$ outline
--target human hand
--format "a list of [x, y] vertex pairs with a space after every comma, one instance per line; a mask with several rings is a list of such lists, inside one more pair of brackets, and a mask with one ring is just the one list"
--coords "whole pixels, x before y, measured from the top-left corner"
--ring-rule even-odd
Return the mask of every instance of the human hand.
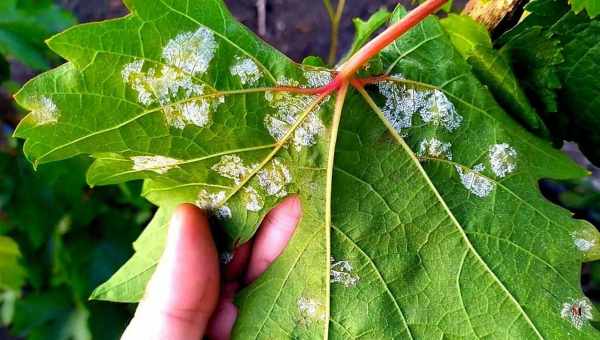
[[213, 339], [229, 339], [237, 314], [237, 309], [233, 302], [235, 294], [241, 287], [250, 283], [261, 275], [286, 247], [302, 215], [300, 200], [296, 197], [288, 197], [270, 212], [266, 217], [253, 240], [242, 245], [234, 251], [233, 258], [221, 272], [219, 266], [219, 257], [211, 234], [207, 217], [200, 209], [190, 204], [183, 205], [178, 208], [171, 220], [165, 249], [160, 261], [146, 289], [145, 296], [139, 304], [133, 319], [122, 336], [122, 340], [155, 339], [177, 340], [182, 339], [199, 339], [203, 336]]

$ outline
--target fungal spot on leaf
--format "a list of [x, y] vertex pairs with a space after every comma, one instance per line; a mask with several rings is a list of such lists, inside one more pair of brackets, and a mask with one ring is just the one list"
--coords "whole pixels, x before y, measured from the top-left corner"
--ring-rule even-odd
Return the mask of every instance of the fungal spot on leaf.
[[161, 156], [135, 156], [130, 158], [133, 162], [133, 170], [138, 171], [152, 171], [159, 174], [165, 174], [170, 170], [177, 167], [180, 162], [179, 160], [167, 157]]
[[595, 240], [588, 240], [580, 238], [575, 238], [574, 241], [575, 246], [581, 251], [585, 252], [590, 250], [594, 247], [595, 243]]
[[204, 128], [210, 121], [210, 113], [216, 110], [218, 106], [224, 102], [224, 97], [213, 93], [207, 93], [204, 85], [195, 83], [193, 77], [198, 76], [206, 72], [217, 48], [217, 44], [211, 32], [203, 27], [194, 32], [183, 33], [168, 42], [163, 51], [163, 58], [166, 64], [159, 68], [151, 67], [144, 71], [145, 62], [141, 60], [136, 60], [124, 66], [121, 72], [124, 82], [137, 92], [139, 102], [145, 106], [159, 104], [163, 109], [167, 123], [174, 128], [183, 129], [186, 125], [191, 124]]
[[257, 176], [259, 184], [266, 192], [268, 196], [284, 197], [287, 195], [286, 186], [291, 183], [292, 179], [289, 169], [278, 159], [274, 159], [268, 166], [258, 172]]
[[123, 66], [122, 74], [124, 81], [132, 87], [138, 94], [138, 101], [145, 106], [156, 104], [162, 106], [165, 117], [169, 125], [182, 130], [188, 124], [193, 124], [200, 127], [206, 126], [210, 120], [210, 113], [215, 110], [225, 99], [221, 96], [207, 96], [204, 85], [195, 84], [191, 77], [181, 70], [171, 66], [165, 66], [159, 71], [151, 67], [147, 72], [143, 71], [144, 62], [139, 60]]
[[[282, 140], [288, 132], [298, 121], [306, 109], [316, 100], [316, 96], [301, 95], [283, 92], [274, 93], [266, 92], [265, 97], [271, 107], [276, 110], [275, 114], [267, 114], [264, 121], [266, 127], [273, 138], [278, 141]], [[321, 105], [317, 105], [307, 116], [301, 124], [296, 128], [292, 141], [297, 150], [316, 144], [319, 136], [324, 132], [325, 128], [318, 114]]]
[[359, 280], [360, 279], [358, 275], [352, 273], [353, 269], [352, 265], [347, 261], [336, 261], [332, 256], [331, 261], [331, 268], [330, 279], [331, 283], [338, 283], [343, 285], [348, 288], [356, 285]]
[[424, 157], [453, 160], [452, 159], [451, 143], [445, 143], [441, 141], [436, 138], [432, 137], [424, 140], [420, 143], [419, 148], [417, 155], [419, 157]]
[[188, 122], [200, 127], [203, 127], [207, 125], [209, 121], [210, 105], [207, 101], [200, 101], [196, 101], [188, 102], [178, 105], [184, 124]]
[[261, 195], [251, 186], [244, 188], [244, 196], [245, 206], [248, 211], [257, 212], [263, 209], [264, 205], [264, 201]]
[[322, 71], [313, 70], [309, 71], [305, 71], [304, 76], [308, 83], [308, 88], [316, 88], [323, 87], [329, 84], [333, 79], [332, 74], [327, 71]]
[[239, 78], [242, 85], [251, 85], [256, 83], [262, 77], [262, 73], [256, 63], [252, 59], [248, 58], [243, 58], [236, 56], [234, 64], [230, 68], [230, 72], [233, 76], [237, 76]]
[[212, 166], [212, 170], [220, 174], [222, 176], [234, 180], [235, 184], [239, 184], [242, 180], [252, 169], [246, 166], [243, 161], [239, 156], [235, 155], [224, 155], [219, 162]]
[[167, 63], [185, 71], [191, 75], [195, 75], [206, 72], [218, 46], [213, 33], [204, 27], [200, 27], [197, 31], [181, 33], [169, 41], [165, 47], [162, 54]]
[[231, 209], [227, 206], [222, 204], [226, 197], [225, 191], [221, 191], [214, 193], [209, 192], [204, 189], [199, 192], [196, 204], [199, 208], [207, 210], [214, 214], [218, 219], [228, 219], [232, 217]]
[[43, 96], [39, 98], [31, 104], [31, 117], [36, 125], [42, 125], [53, 124], [57, 122], [59, 117], [59, 111], [57, 107], [51, 98]]
[[283, 76], [279, 76], [277, 80], [277, 84], [278, 86], [287, 87], [299, 87], [299, 82], [293, 79]]
[[424, 107], [425, 103], [424, 98], [424, 93], [417, 90], [392, 81], [384, 81], [378, 83], [379, 91], [386, 99], [386, 100], [383, 110], [384, 115], [393, 127], [400, 133], [405, 129], [412, 127], [412, 119], [414, 114]]
[[304, 297], [300, 297], [297, 302], [299, 311], [301, 316], [304, 321], [309, 322], [313, 320], [325, 320], [325, 306], [321, 303], [313, 299], [308, 298]]
[[452, 132], [456, 130], [462, 124], [463, 118], [462, 116], [458, 114], [453, 104], [442, 91], [435, 89], [435, 90], [426, 92], [425, 98], [425, 105], [419, 112], [421, 117], [424, 122], [432, 124], [435, 126], [443, 126], [447, 131]]
[[572, 300], [571, 302], [565, 303], [563, 305], [560, 313], [562, 318], [571, 322], [575, 328], [580, 329], [585, 325], [587, 321], [593, 319], [592, 312], [592, 306], [588, 299], [583, 298], [576, 300]]
[[579, 251], [586, 252], [590, 251], [596, 244], [596, 239], [593, 237], [586, 237], [585, 233], [583, 232], [577, 232], [579, 233], [574, 233], [571, 235], [573, 239], [574, 244]]
[[[443, 92], [437, 89], [421, 88], [418, 85], [406, 84], [396, 81], [383, 81], [378, 83], [379, 91], [386, 99], [383, 111], [384, 115], [393, 127], [401, 134], [403, 129], [407, 129], [413, 126], [413, 116], [418, 113], [423, 122], [434, 125], [435, 127], [442, 126], [451, 133], [462, 125], [463, 117], [457, 113], [456, 109], [452, 103]], [[403, 75], [396, 75], [392, 78], [399, 80], [404, 80]]]
[[471, 170], [464, 170], [461, 166], [457, 165], [455, 167], [460, 177], [462, 183], [464, 187], [472, 193], [479, 197], [483, 198], [488, 196], [493, 190], [495, 186], [493, 182], [489, 179], [481, 175], [480, 173], [485, 170], [485, 166], [482, 164], [478, 164]]
[[489, 152], [489, 157], [492, 171], [499, 177], [502, 178], [515, 171], [517, 167], [517, 151], [506, 143], [501, 144], [496, 144], [490, 147]]

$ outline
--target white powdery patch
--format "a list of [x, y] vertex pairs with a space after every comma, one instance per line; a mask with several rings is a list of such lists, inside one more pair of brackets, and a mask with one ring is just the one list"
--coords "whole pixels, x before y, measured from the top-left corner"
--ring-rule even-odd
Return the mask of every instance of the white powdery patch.
[[[310, 96], [287, 93], [276, 93], [266, 92], [265, 97], [271, 107], [276, 109], [276, 114], [267, 114], [264, 121], [266, 127], [273, 138], [278, 141], [282, 140], [287, 133], [298, 121], [311, 104], [316, 100], [316, 96]], [[317, 105], [306, 117], [302, 123], [294, 130], [293, 143], [297, 150], [316, 144], [320, 135], [324, 132], [325, 128], [323, 123], [318, 115], [321, 105]]]
[[352, 273], [353, 269], [352, 265], [347, 261], [337, 261], [337, 263], [333, 257], [331, 259], [331, 266], [330, 279], [331, 283], [338, 283], [343, 285], [347, 288], [352, 287], [356, 285], [360, 279], [358, 275]]
[[124, 82], [137, 92], [139, 101], [143, 106], [160, 105], [163, 109], [167, 123], [174, 128], [183, 129], [188, 123], [204, 128], [210, 121], [210, 115], [225, 99], [221, 96], [215, 96], [205, 95], [205, 87], [194, 82], [193, 76], [198, 76], [206, 72], [215, 52], [217, 45], [212, 33], [203, 27], [194, 32], [189, 32], [180, 34], [168, 42], [163, 51], [163, 58], [166, 64], [159, 68], [151, 67], [144, 71], [144, 60], [136, 60], [124, 66], [121, 72]]
[[417, 155], [420, 157], [427, 157], [452, 160], [451, 143], [445, 143], [433, 137], [424, 140], [420, 143], [419, 148]]
[[206, 72], [218, 46], [213, 33], [204, 27], [200, 27], [197, 31], [181, 33], [169, 41], [163, 50], [162, 56], [168, 63], [193, 75]]
[[291, 183], [292, 179], [289, 169], [278, 159], [274, 159], [269, 166], [259, 171], [257, 175], [259, 184], [266, 192], [270, 196], [283, 197], [287, 195], [287, 191], [286, 188], [287, 184]]
[[277, 80], [277, 84], [278, 86], [289, 87], [297, 87], [300, 85], [298, 81], [294, 80], [295, 79], [288, 78], [285, 76], [279, 76]]
[[300, 297], [298, 301], [297, 300], [298, 307], [300, 314], [304, 319], [308, 321], [313, 320], [325, 320], [325, 309], [323, 304], [313, 299], [308, 298], [304, 297]]
[[211, 109], [211, 105], [208, 101], [204, 100], [197, 100], [188, 102], [178, 105], [181, 115], [183, 118], [184, 122], [188, 122], [197, 126], [202, 127], [206, 126], [209, 121], [209, 116]]
[[412, 127], [412, 116], [425, 106], [425, 93], [392, 81], [384, 81], [378, 83], [379, 92], [386, 98], [386, 101], [383, 110], [384, 115], [397, 132], [402, 134], [402, 130]]
[[190, 75], [175, 67], [167, 65], [163, 67], [158, 71], [154, 68], [149, 68], [147, 72], [143, 72], [144, 60], [137, 60], [125, 65], [121, 73], [125, 83], [129, 84], [138, 94], [138, 101], [143, 105], [148, 106], [157, 103], [163, 105], [167, 105], [180, 94], [189, 97], [195, 95], [204, 95], [204, 89], [202, 85], [198, 85], [194, 83]]
[[308, 83], [308, 88], [316, 88], [323, 87], [329, 84], [333, 79], [332, 74], [327, 71], [320, 71], [313, 70], [309, 71], [305, 71], [304, 76]]
[[164, 66], [158, 75], [154, 68], [150, 68], [147, 73], [142, 71], [143, 62], [135, 62], [125, 66], [122, 72], [123, 78], [138, 94], [138, 101], [145, 106], [156, 104], [162, 106], [165, 117], [169, 125], [182, 130], [186, 125], [192, 124], [202, 128], [210, 122], [210, 115], [224, 100], [222, 96], [213, 96], [205, 95], [204, 85], [195, 84], [190, 76], [178, 69], [170, 66]]
[[228, 219], [232, 217], [232, 213], [229, 207], [223, 204], [226, 197], [225, 191], [221, 191], [214, 193], [209, 192], [204, 189], [199, 192], [198, 197], [196, 204], [199, 208], [204, 209], [210, 211], [219, 219]]
[[254, 84], [259, 81], [262, 76], [262, 73], [256, 63], [252, 59], [248, 58], [243, 58], [236, 56], [234, 64], [230, 68], [230, 73], [234, 76], [239, 77], [241, 84], [244, 85], [248, 84], [250, 85]]
[[263, 209], [264, 205], [264, 201], [261, 195], [257, 191], [256, 189], [251, 186], [244, 189], [245, 193], [244, 197], [245, 201], [245, 206], [248, 211], [257, 212]]
[[590, 250], [594, 247], [595, 243], [595, 240], [589, 240], [577, 238], [575, 240], [574, 238], [574, 243], [579, 250], [585, 252], [589, 251]]
[[431, 124], [436, 127], [441, 126], [450, 132], [454, 131], [461, 126], [463, 120], [462, 116], [458, 114], [453, 104], [442, 91], [435, 89], [420, 89], [413, 85], [405, 84], [401, 82], [405, 78], [401, 75], [396, 75], [391, 78], [400, 81], [383, 81], [378, 83], [379, 92], [387, 99], [383, 111], [384, 115], [393, 127], [400, 133], [405, 129], [412, 127], [413, 123], [413, 115], [419, 114], [424, 123]]
[[436, 89], [428, 92], [425, 106], [420, 111], [420, 116], [425, 123], [429, 123], [435, 126], [442, 126], [451, 133], [461, 126], [463, 120], [462, 116], [458, 114], [453, 104], [442, 91]]
[[457, 165], [455, 167], [461, 179], [461, 181], [465, 188], [477, 196], [483, 198], [488, 196], [493, 190], [495, 186], [493, 182], [487, 178], [481, 175], [480, 173], [485, 170], [485, 166], [482, 164], [478, 164], [471, 170], [464, 171], [461, 166]]
[[159, 174], [164, 174], [173, 169], [177, 167], [180, 162], [179, 160], [163, 156], [135, 156], [130, 158], [133, 162], [133, 170], [138, 171], [152, 171]]
[[56, 105], [52, 99], [48, 97], [44, 96], [37, 99], [32, 105], [31, 116], [36, 125], [42, 125], [53, 124], [57, 122], [59, 117], [59, 111]]
[[220, 174], [222, 176], [234, 180], [235, 184], [239, 184], [246, 175], [251, 172], [254, 167], [247, 167], [239, 156], [235, 155], [224, 155], [219, 162], [212, 166], [212, 170]]
[[318, 137], [324, 132], [325, 128], [320, 118], [314, 113], [310, 113], [305, 119], [303, 123], [295, 130], [294, 135], [293, 142], [297, 150], [299, 150], [303, 147], [308, 147], [313, 145], [317, 143]]
[[591, 250], [596, 244], [596, 240], [594, 239], [586, 239], [583, 233], [572, 233], [571, 235], [573, 239], [573, 241], [577, 249], [583, 252], [587, 252]]
[[571, 322], [575, 328], [580, 329], [585, 325], [587, 321], [593, 319], [592, 312], [592, 306], [588, 299], [582, 298], [577, 300], [573, 300], [569, 302], [564, 303], [560, 313], [562, 318]]
[[496, 144], [490, 147], [489, 152], [489, 157], [492, 171], [498, 176], [502, 178], [515, 171], [517, 167], [517, 151], [506, 143], [501, 144]]

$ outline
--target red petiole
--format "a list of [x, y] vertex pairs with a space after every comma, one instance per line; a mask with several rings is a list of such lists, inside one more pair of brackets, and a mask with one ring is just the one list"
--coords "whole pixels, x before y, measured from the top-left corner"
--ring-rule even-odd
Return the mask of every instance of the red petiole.
[[429, 15], [435, 13], [439, 8], [445, 4], [448, 0], [428, 0], [410, 12], [403, 18], [380, 34], [363, 47], [337, 70], [335, 78], [328, 85], [318, 88], [311, 88], [279, 87], [276, 91], [305, 94], [322, 95], [328, 95], [337, 90], [344, 84], [349, 83], [356, 87], [362, 87], [365, 85], [373, 83], [383, 79], [382, 77], [374, 77], [361, 79], [355, 77], [356, 72], [368, 62], [372, 58], [402, 35], [425, 19]]

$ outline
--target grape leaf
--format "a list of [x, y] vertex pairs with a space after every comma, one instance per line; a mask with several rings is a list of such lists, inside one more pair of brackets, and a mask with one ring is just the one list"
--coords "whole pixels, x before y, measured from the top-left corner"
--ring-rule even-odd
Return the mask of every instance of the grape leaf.
[[19, 263], [21, 256], [18, 246], [12, 239], [4, 236], [0, 236], [0, 291], [7, 290], [19, 290], [23, 284], [25, 279], [25, 271]]
[[569, 0], [574, 12], [578, 13], [584, 10], [586, 10], [589, 16], [593, 18], [600, 14], [600, 1], [596, 0]]
[[572, 140], [577, 142], [584, 153], [594, 163], [600, 162], [600, 137], [597, 132], [600, 127], [600, 120], [596, 114], [600, 108], [600, 87], [592, 76], [600, 71], [600, 46], [597, 38], [600, 33], [600, 19], [589, 19], [584, 13], [574, 14], [565, 1], [537, 0], [530, 3], [526, 9], [531, 12], [521, 23], [501, 37], [498, 42], [501, 46], [501, 52], [512, 63], [519, 78], [525, 83], [529, 93], [534, 94], [543, 105], [539, 105], [544, 120], [549, 127], [555, 140]]
[[[235, 243], [250, 239], [266, 212], [288, 193], [296, 193], [303, 202], [304, 216], [287, 249], [264, 275], [238, 295], [239, 313], [233, 338], [394, 338], [479, 337], [550, 338], [576, 334], [581, 338], [596, 338], [598, 333], [588, 321], [598, 316], [579, 286], [581, 262], [600, 258], [598, 232], [588, 223], [572, 219], [568, 212], [547, 202], [537, 189], [537, 179], [585, 177], [586, 172], [542, 140], [530, 134], [503, 111], [486, 88], [480, 84], [435, 17], [428, 19], [383, 51], [377, 59], [388, 72], [375, 85], [326, 97], [298, 93], [298, 87], [311, 88], [326, 85], [331, 78], [330, 71], [293, 63], [236, 22], [219, 0], [125, 1], [132, 13], [123, 19], [75, 27], [50, 40], [50, 47], [70, 62], [29, 82], [16, 98], [31, 112], [18, 127], [15, 135], [26, 139], [25, 151], [35, 165], [88, 153], [96, 159], [87, 176], [94, 186], [144, 178], [144, 196], [161, 208], [135, 244], [136, 255], [93, 295], [97, 298], [119, 301], [138, 301], [160, 255], [171, 210], [179, 203], [191, 202], [212, 211], [215, 223], [224, 228]], [[392, 18], [395, 22], [406, 12], [400, 7]]]
[[543, 136], [548, 134], [544, 123], [529, 102], [510, 66], [503, 56], [493, 48], [491, 39], [485, 27], [467, 16], [451, 14], [441, 21], [457, 49], [469, 63], [473, 67], [473, 71], [482, 83], [486, 84], [499, 102], [511, 114], [533, 131]]

